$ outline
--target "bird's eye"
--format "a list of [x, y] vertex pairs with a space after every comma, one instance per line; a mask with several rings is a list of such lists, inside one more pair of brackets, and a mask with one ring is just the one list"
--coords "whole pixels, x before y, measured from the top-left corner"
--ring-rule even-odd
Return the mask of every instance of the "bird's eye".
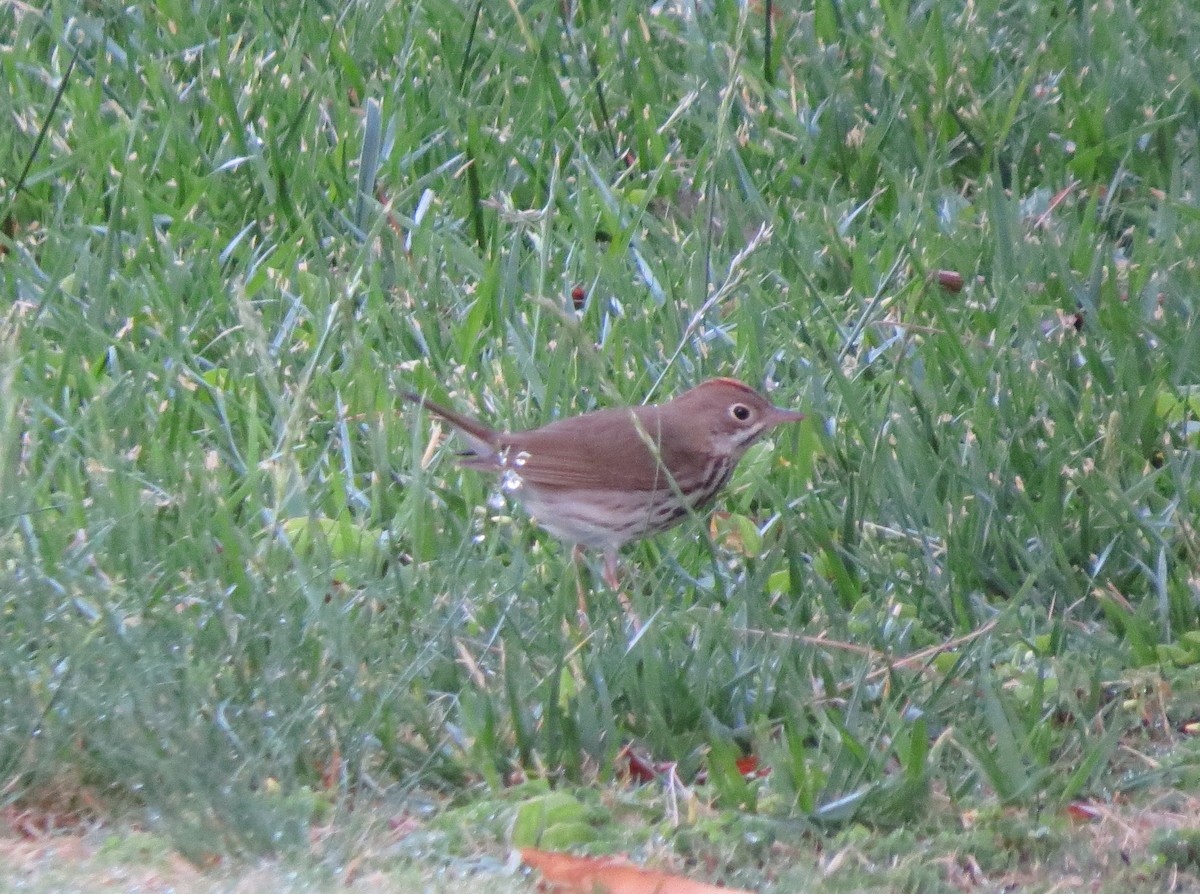
[[751, 415], [751, 409], [747, 406], [743, 404], [734, 404], [730, 409], [730, 413], [732, 417], [739, 421], [745, 421], [749, 419]]

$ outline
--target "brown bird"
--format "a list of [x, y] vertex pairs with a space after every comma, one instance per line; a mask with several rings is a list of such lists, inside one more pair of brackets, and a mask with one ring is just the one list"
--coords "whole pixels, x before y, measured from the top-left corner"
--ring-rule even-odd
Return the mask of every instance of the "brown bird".
[[755, 390], [731, 377], [708, 380], [664, 404], [598, 410], [525, 431], [501, 432], [410, 391], [403, 395], [459, 429], [472, 450], [459, 459], [467, 467], [500, 474], [502, 489], [519, 500], [542, 527], [569, 544], [604, 551], [603, 580], [617, 590], [617, 552], [626, 542], [671, 528], [690, 514], [705, 509], [728, 482], [738, 461], [750, 446], [777, 425], [804, 420], [804, 414], [774, 406]]

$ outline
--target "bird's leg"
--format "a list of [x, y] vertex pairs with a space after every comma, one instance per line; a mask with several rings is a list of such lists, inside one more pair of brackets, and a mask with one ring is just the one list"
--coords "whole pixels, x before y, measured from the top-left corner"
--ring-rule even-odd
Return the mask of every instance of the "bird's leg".
[[586, 593], [583, 582], [584, 566], [584, 551], [582, 545], [575, 543], [572, 553], [572, 559], [575, 571], [578, 602], [578, 618], [581, 626], [587, 626], [587, 614]]
[[602, 577], [605, 583], [616, 592], [620, 593], [620, 582], [618, 572], [618, 555], [615, 549], [606, 549], [604, 555], [604, 559]]
[[623, 609], [627, 618], [635, 632], [640, 630], [641, 622], [633, 610], [629, 599], [622, 589], [618, 572], [618, 552], [614, 549], [605, 550], [602, 576], [604, 581], [616, 594], [617, 598]]
[[[615, 549], [605, 550], [601, 575], [604, 583], [613, 590], [633, 630], [638, 631], [641, 627], [641, 621], [634, 612], [627, 596], [621, 589], [618, 564], [618, 555]], [[583, 579], [585, 562], [584, 557], [584, 548], [577, 543], [572, 549], [572, 558], [576, 573], [578, 604], [578, 620], [581, 627], [587, 627], [589, 623], [587, 609], [587, 592], [584, 586]]]

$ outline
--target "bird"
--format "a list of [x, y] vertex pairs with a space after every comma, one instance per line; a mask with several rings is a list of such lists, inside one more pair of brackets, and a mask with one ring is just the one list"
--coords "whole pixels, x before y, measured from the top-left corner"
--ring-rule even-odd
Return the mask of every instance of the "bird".
[[618, 550], [628, 542], [668, 529], [708, 507], [729, 481], [737, 464], [747, 449], [778, 425], [803, 421], [804, 413], [775, 406], [756, 390], [737, 379], [722, 377], [706, 380], [665, 403], [594, 410], [524, 431], [503, 432], [409, 390], [402, 396], [449, 423], [462, 435], [471, 450], [459, 456], [461, 466], [500, 475], [501, 489], [520, 502], [538, 525], [574, 548], [576, 557], [586, 548], [603, 552], [602, 578], [613, 590], [619, 590]]

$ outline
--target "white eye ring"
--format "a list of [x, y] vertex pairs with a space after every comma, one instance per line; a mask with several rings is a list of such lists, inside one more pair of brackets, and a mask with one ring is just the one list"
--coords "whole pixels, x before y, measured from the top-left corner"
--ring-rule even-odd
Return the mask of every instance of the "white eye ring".
[[744, 404], [738, 403], [730, 407], [729, 413], [735, 420], [743, 422], [747, 421], [751, 416], [751, 409]]

